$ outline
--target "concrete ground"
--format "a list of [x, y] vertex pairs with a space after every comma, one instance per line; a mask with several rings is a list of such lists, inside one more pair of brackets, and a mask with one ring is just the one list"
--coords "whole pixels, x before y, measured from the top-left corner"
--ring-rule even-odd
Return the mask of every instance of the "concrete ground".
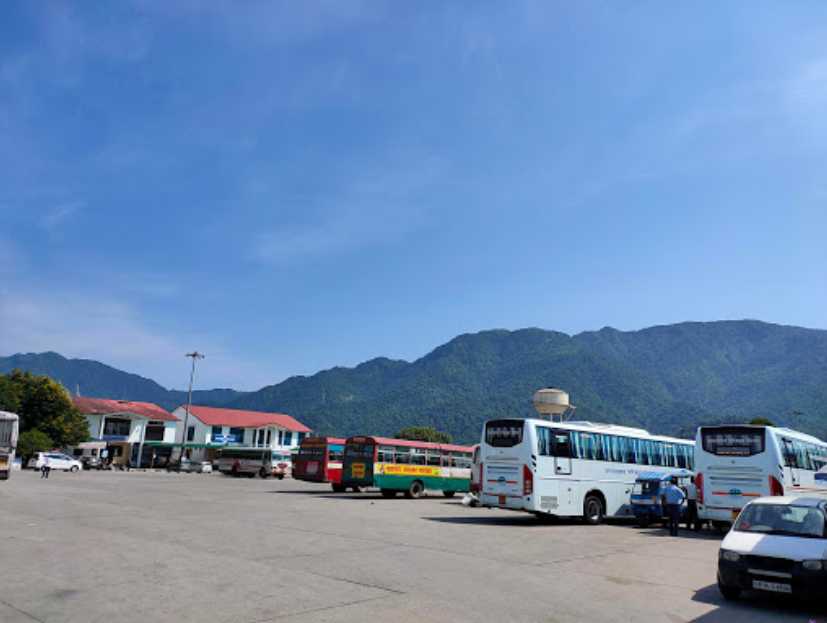
[[327, 487], [292, 481], [232, 479], [218, 475], [147, 473], [53, 473], [48, 482], [32, 472], [15, 472], [10, 481], [0, 483], [0, 556], [4, 569], [0, 586], [0, 623], [63, 622], [191, 622], [262, 623], [272, 621], [438, 621], [587, 621], [802, 622], [827, 620], [803, 606], [752, 597], [734, 605], [723, 602], [714, 584], [718, 539], [713, 535], [668, 537], [659, 529], [642, 530], [624, 523], [590, 527], [574, 522], [540, 523], [530, 515], [463, 507], [459, 498], [448, 500], [437, 494], [421, 500], [383, 499], [377, 494], [332, 494]]

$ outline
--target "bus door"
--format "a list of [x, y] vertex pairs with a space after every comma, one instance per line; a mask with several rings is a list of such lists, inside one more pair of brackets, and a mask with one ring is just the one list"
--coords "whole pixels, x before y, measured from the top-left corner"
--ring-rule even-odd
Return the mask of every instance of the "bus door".
[[786, 438], [782, 438], [782, 444], [783, 446], [782, 451], [784, 458], [786, 464], [790, 466], [790, 470], [792, 483], [792, 486], [796, 487], [800, 486], [800, 478], [797, 469], [798, 466], [797, 457], [791, 440]]
[[554, 457], [554, 467], [556, 475], [571, 475], [572, 471], [571, 452], [571, 443], [569, 431], [561, 430], [552, 430], [552, 453]]

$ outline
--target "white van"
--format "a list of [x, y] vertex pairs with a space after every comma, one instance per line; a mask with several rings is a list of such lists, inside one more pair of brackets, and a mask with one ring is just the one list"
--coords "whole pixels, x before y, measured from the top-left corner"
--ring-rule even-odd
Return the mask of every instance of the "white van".
[[718, 568], [718, 587], [725, 599], [737, 599], [744, 590], [780, 593], [804, 597], [822, 598], [827, 578], [827, 497], [815, 494], [810, 496], [765, 497], [756, 499], [745, 506], [720, 546]]

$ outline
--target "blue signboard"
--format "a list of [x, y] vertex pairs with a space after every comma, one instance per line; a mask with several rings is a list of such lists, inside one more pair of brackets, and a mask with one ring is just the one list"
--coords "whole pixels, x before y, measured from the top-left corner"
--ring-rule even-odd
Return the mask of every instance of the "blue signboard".
[[224, 435], [215, 435], [212, 440], [217, 443], [233, 443], [237, 441], [237, 436], [232, 434], [228, 434]]

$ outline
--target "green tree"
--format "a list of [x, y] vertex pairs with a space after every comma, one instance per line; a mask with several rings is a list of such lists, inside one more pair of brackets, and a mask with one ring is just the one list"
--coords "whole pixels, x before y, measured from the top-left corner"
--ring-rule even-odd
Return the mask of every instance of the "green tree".
[[11, 390], [6, 390], [5, 395], [17, 396], [19, 401], [16, 411], [20, 417], [20, 427], [22, 432], [37, 430], [45, 434], [58, 446], [73, 445], [88, 438], [88, 427], [85, 417], [75, 408], [67, 391], [58, 383], [48, 377], [15, 370], [5, 378], [4, 387], [10, 384]]
[[18, 455], [26, 461], [37, 453], [50, 450], [54, 447], [54, 443], [48, 435], [37, 429], [32, 429], [19, 434], [17, 449]]
[[398, 439], [402, 439], [418, 441], [423, 441], [439, 443], [451, 443], [452, 437], [447, 433], [438, 431], [432, 427], [416, 426], [412, 426], [401, 429], [395, 436]]
[[773, 422], [767, 418], [763, 417], [756, 417], [747, 422], [751, 425], [770, 426], [774, 426]]
[[0, 410], [16, 413], [20, 410], [20, 388], [18, 384], [13, 383], [10, 377], [5, 375], [0, 375]]

